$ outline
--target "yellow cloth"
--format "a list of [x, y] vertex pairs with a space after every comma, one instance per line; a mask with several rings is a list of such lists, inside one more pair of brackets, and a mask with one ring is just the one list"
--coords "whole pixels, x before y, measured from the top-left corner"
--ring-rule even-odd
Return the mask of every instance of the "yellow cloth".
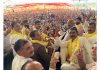
[[28, 40], [31, 41], [32, 40], [30, 36], [30, 31], [27, 36]]
[[[68, 42], [67, 55], [68, 56], [69, 54], [69, 58], [70, 62], [72, 62], [75, 54], [78, 50], [79, 48], [79, 37], [77, 37], [72, 43], [72, 39], [71, 38]], [[75, 59], [74, 58], [74, 60], [75, 60]]]
[[33, 43], [38, 43], [44, 46], [47, 46], [48, 42], [41, 41], [37, 40], [33, 40], [31, 39], [29, 40]]
[[25, 37], [25, 35], [16, 31], [13, 29], [12, 31], [11, 29], [10, 35], [16, 34], [20, 36], [20, 37], [24, 39]]
[[26, 34], [26, 29], [23, 25], [21, 32], [22, 30], [22, 34], [26, 35], [24, 34]]
[[90, 34], [89, 33], [84, 36], [87, 38], [89, 38], [95, 35], [97, 33], [95, 32], [94, 32]]
[[[38, 43], [44, 46], [47, 46], [48, 42], [41, 41], [37, 40], [32, 40], [31, 38], [31, 42], [34, 43]], [[46, 52], [48, 52], [47, 48], [45, 47]]]

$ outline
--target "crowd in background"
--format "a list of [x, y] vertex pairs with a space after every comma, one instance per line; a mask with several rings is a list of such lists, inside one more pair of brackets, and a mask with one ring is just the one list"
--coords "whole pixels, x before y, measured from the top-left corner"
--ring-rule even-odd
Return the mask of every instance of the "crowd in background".
[[[67, 62], [68, 61], [70, 65], [71, 60], [67, 59], [69, 60], [66, 59], [67, 57], [63, 56], [68, 54], [63, 54], [68, 50], [69, 53], [68, 58], [70, 55], [71, 57], [68, 47], [70, 47], [68, 44], [70, 39], [72, 38], [72, 40], [74, 36], [71, 37], [71, 30], [76, 30], [76, 38], [77, 36], [82, 37], [84, 37], [88, 40], [84, 41], [86, 40], [82, 38], [82, 43], [84, 43], [85, 47], [89, 47], [88, 43], [88, 41], [91, 46], [91, 47], [88, 51], [87, 49], [84, 51], [90, 54], [92, 47], [97, 43], [96, 38], [96, 21], [97, 15], [96, 17], [96, 12], [95, 10], [87, 9], [88, 10], [83, 9], [79, 9], [75, 10], [65, 10], [53, 11], [51, 10], [43, 12], [42, 11], [38, 12], [21, 12], [12, 14], [4, 15], [4, 69], [7, 70], [11, 70], [11, 66], [12, 68], [12, 70], [15, 70], [13, 65], [15, 64], [11, 65], [14, 60], [15, 56], [19, 53], [17, 52], [15, 47], [16, 43], [16, 41], [18, 41], [21, 39], [29, 40], [33, 45], [34, 51], [34, 56], [31, 57], [31, 58], [36, 60], [36, 61], [40, 62], [44, 69], [47, 70], [53, 69], [56, 70], [79, 70], [77, 69], [85, 70], [85, 67], [84, 67], [85, 63], [83, 62], [78, 61], [79, 63], [79, 69], [76, 65], [74, 69], [74, 66], [72, 66], [72, 67], [65, 64], [63, 64]], [[58, 59], [54, 59], [54, 54], [55, 52], [59, 52], [59, 57]], [[89, 65], [88, 65], [88, 69], [90, 70], [92, 70], [93, 69], [89, 69], [93, 66], [89, 67]], [[44, 48], [41, 48], [41, 46], [46, 46], [46, 49]], [[44, 52], [40, 50], [45, 49]], [[46, 51], [48, 51], [48, 54], [46, 54]], [[39, 45], [35, 44], [38, 43], [39, 43]], [[82, 61], [80, 58], [78, 59]], [[77, 47], [76, 45], [78, 45], [73, 44]], [[6, 63], [11, 62], [8, 64]], [[83, 44], [82, 47], [84, 47]], [[88, 57], [88, 56], [89, 55], [85, 56]], [[40, 58], [41, 56], [41, 60]], [[84, 65], [82, 65], [83, 63]], [[18, 68], [17, 70], [19, 70]], [[95, 68], [94, 70], [96, 70]], [[38, 47], [40, 48], [37, 48]], [[42, 53], [39, 53], [40, 52]]]

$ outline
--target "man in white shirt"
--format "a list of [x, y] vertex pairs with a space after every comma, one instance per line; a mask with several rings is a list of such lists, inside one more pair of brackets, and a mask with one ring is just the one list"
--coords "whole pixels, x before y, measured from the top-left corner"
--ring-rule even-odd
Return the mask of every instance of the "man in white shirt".
[[33, 55], [33, 52], [34, 50], [32, 46], [32, 43], [27, 40], [21, 39], [19, 39], [16, 43], [15, 41], [14, 50], [15, 50], [17, 54], [14, 58], [12, 64], [12, 70], [21, 70], [22, 66], [28, 61], [32, 59], [28, 58]]
[[78, 51], [77, 56], [80, 68], [82, 69], [80, 70], [96, 70], [96, 63], [97, 59], [97, 55], [96, 51], [97, 53], [97, 48], [96, 44], [92, 47], [91, 52], [92, 50], [92, 59], [95, 61], [89, 64], [85, 64], [83, 58], [83, 53], [82, 55], [83, 51], [83, 50]]
[[97, 43], [97, 38], [96, 27], [96, 23], [92, 21], [92, 23], [90, 20], [88, 27], [88, 33], [85, 33], [84, 35], [90, 43], [92, 46], [96, 43]]
[[83, 54], [84, 58], [83, 59], [85, 63], [85, 64], [92, 63], [93, 59], [92, 61], [92, 58], [90, 54], [91, 53], [90, 49], [91, 51], [91, 46], [87, 40], [85, 39], [87, 38], [81, 37], [78, 36], [78, 32], [76, 27], [72, 27], [74, 28], [71, 28], [69, 32], [70, 36], [70, 38], [67, 42], [66, 40], [66, 44], [65, 42], [66, 46], [65, 45], [61, 47], [61, 54], [60, 52], [61, 56], [61, 61], [62, 63], [61, 70], [76, 70], [80, 69], [76, 55], [76, 54], [79, 49], [79, 48], [83, 49]]

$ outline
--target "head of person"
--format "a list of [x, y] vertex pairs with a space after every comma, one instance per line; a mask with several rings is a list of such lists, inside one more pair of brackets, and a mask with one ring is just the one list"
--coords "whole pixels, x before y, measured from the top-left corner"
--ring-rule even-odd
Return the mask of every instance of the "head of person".
[[32, 40], [41, 40], [42, 39], [41, 34], [38, 30], [34, 30], [32, 31], [31, 31], [29, 36], [30, 36]]
[[23, 39], [20, 39], [16, 41], [14, 47], [15, 52], [19, 55], [25, 57], [29, 57], [33, 56], [34, 53], [34, 49], [31, 42], [27, 40]]
[[38, 29], [42, 26], [40, 26], [41, 21], [39, 20], [37, 20], [34, 22], [35, 24], [36, 29]]
[[81, 17], [76, 17], [78, 18], [74, 19], [75, 24], [77, 25], [81, 24], [82, 20], [81, 21]]
[[44, 70], [42, 65], [40, 65], [42, 64], [36, 61], [30, 61], [28, 62], [24, 65], [23, 66], [21, 70]]
[[25, 28], [30, 29], [29, 25], [27, 24], [23, 26], [25, 26]]
[[22, 25], [20, 23], [17, 23], [13, 24], [13, 29], [18, 32], [21, 32], [22, 28]]
[[97, 47], [95, 43], [94, 46], [92, 48], [92, 57], [94, 61], [97, 61]]
[[13, 29], [15, 24], [16, 24], [15, 21], [12, 21], [11, 24], [12, 29]]
[[6, 31], [6, 28], [7, 30], [5, 23], [4, 25], [4, 29], [2, 30]]
[[28, 24], [28, 20], [27, 19], [22, 21], [22, 25], [27, 25]]
[[74, 39], [78, 36], [78, 32], [76, 27], [72, 27], [73, 28], [70, 28], [69, 32], [71, 40], [72, 39]]
[[92, 17], [91, 16], [90, 21], [95, 22], [96, 22], [96, 18]]
[[72, 27], [73, 25], [74, 27], [74, 20], [73, 19], [69, 19], [67, 23], [68, 23], [68, 29]]
[[94, 22], [89, 22], [88, 29], [88, 33], [92, 33], [95, 32], [96, 28], [96, 23]]

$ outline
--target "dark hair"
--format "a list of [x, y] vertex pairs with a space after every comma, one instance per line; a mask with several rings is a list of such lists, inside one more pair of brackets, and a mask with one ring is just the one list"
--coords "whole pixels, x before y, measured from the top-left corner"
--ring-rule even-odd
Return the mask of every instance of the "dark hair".
[[76, 20], [79, 20], [81, 23], [82, 19], [81, 17], [77, 17]]
[[96, 26], [96, 23], [94, 22], [89, 22], [89, 25], [93, 25]]
[[29, 41], [24, 39], [20, 39], [16, 41], [14, 47], [14, 49], [16, 52], [20, 50], [22, 46], [23, 46]]
[[13, 29], [16, 23], [13, 21], [11, 22], [11, 26]]
[[82, 23], [80, 21], [76, 21], [75, 24], [78, 25]]
[[33, 36], [34, 38], [37, 31], [38, 33], [38, 30], [34, 30], [32, 31], [31, 31], [29, 35], [32, 39]]
[[69, 29], [71, 30], [75, 30], [78, 34], [78, 31], [76, 27], [75, 26], [71, 28]]
[[29, 25], [24, 25], [25, 27], [29, 29]]
[[27, 20], [23, 20], [23, 23], [27, 23], [29, 21]]
[[40, 20], [37, 20], [33, 23], [38, 24], [42, 23], [41, 22]]

